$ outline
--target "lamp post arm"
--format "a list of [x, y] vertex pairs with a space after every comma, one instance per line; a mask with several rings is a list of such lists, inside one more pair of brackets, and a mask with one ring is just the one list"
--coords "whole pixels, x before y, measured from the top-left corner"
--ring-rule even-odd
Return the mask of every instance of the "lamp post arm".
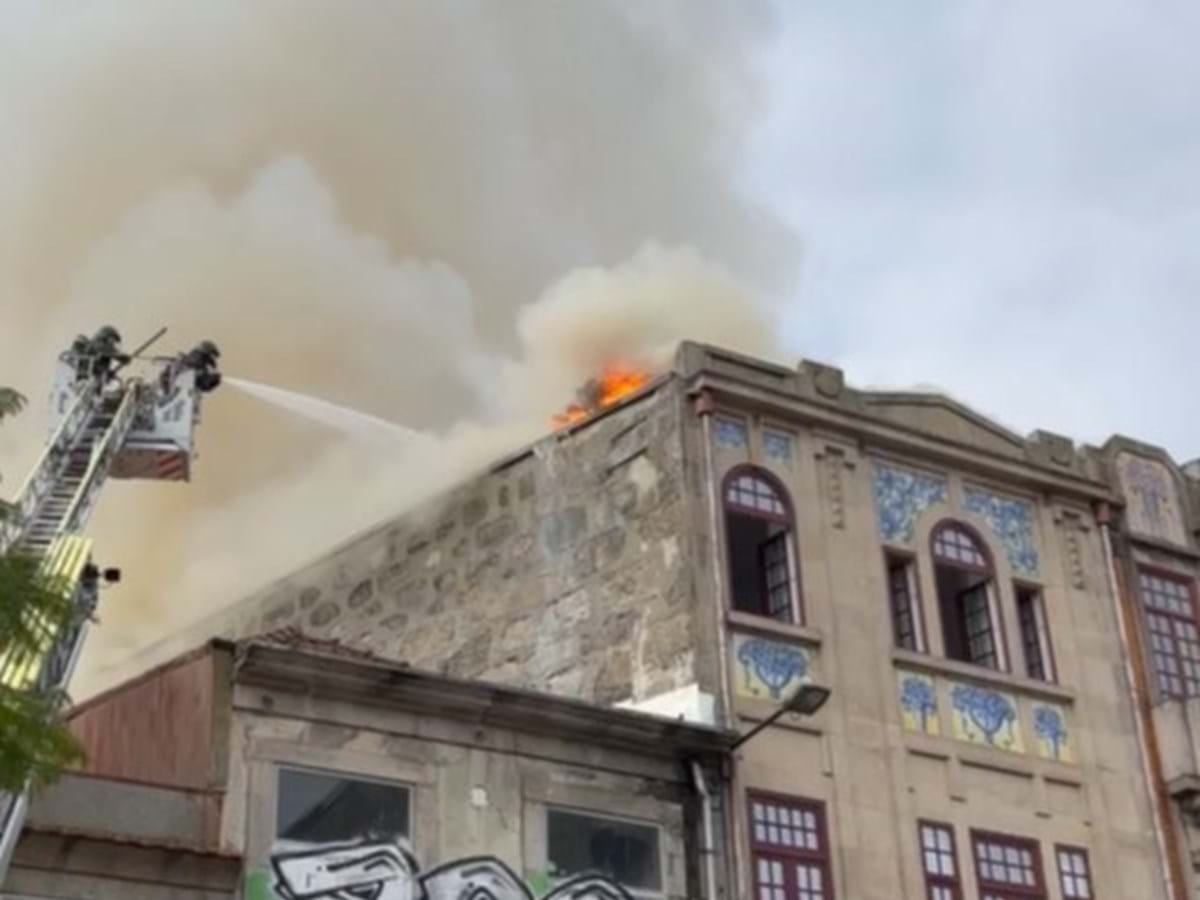
[[767, 717], [758, 723], [750, 730], [738, 738], [731, 747], [731, 751], [735, 750], [764, 729], [768, 727], [781, 717], [788, 709], [787, 704], [780, 706]]

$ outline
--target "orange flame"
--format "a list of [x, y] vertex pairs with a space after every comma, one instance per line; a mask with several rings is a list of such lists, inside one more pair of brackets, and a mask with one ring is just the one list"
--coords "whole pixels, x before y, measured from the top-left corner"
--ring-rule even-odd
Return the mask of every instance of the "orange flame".
[[649, 372], [626, 365], [613, 364], [605, 367], [597, 378], [590, 380], [579, 392], [579, 401], [568, 405], [564, 411], [552, 417], [552, 424], [557, 428], [580, 422], [600, 411], [614, 405], [647, 384], [652, 376]]

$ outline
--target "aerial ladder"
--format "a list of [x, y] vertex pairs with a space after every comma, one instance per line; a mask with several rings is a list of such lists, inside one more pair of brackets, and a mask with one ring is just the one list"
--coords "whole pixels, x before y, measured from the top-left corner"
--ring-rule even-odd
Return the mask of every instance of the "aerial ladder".
[[[118, 578], [116, 570], [101, 571], [92, 560], [92, 542], [83, 532], [108, 478], [189, 481], [194, 455], [193, 431], [200, 418], [201, 397], [219, 384], [216, 346], [206, 341], [189, 352], [171, 357], [143, 357], [141, 353], [166, 331], [162, 329], [131, 355], [120, 354], [116, 344], [81, 338], [59, 358], [51, 400], [52, 422], [49, 440], [6, 515], [0, 519], [0, 558], [9, 553], [32, 556], [47, 584], [70, 600], [71, 614], [66, 622], [35, 620], [25, 623], [37, 637], [37, 646], [20, 651], [0, 640], [0, 684], [12, 690], [36, 692], [44, 697], [61, 698], [65, 693], [95, 611], [101, 580]], [[0, 880], [2, 884], [23, 826], [28, 804], [28, 790], [18, 794], [0, 793]]]

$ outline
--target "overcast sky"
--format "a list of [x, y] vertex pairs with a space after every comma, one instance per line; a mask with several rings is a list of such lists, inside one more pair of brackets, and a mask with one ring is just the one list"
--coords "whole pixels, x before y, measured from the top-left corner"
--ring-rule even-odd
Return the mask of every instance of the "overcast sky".
[[1118, 431], [1165, 446], [1181, 461], [1200, 456], [1200, 361], [1200, 3], [1099, 0], [912, 2], [789, 3], [765, 59], [772, 93], [765, 120], [755, 136], [747, 176], [754, 190], [799, 231], [804, 245], [801, 280], [789, 317], [789, 340], [806, 354], [841, 363], [855, 382], [882, 385], [936, 385], [1024, 432], [1040, 426], [1094, 442]]

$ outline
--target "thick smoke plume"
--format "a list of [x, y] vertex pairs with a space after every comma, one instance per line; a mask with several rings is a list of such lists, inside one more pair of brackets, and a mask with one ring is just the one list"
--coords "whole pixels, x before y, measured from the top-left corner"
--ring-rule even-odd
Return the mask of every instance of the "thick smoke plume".
[[[113, 663], [180, 624], [202, 617], [383, 516], [391, 515], [543, 430], [548, 417], [604, 362], [619, 357], [654, 365], [684, 336], [771, 354], [773, 323], [749, 298], [787, 294], [797, 250], [791, 233], [738, 192], [736, 164], [760, 103], [753, 57], [772, 25], [765, 10], [724, 4], [438, 3], [293, 5], [291, 3], [7, 7], [8, 26], [0, 35], [0, 310], [0, 381], [39, 397], [48, 386], [56, 353], [77, 333], [111, 321], [133, 342], [165, 323], [174, 348], [211, 336], [231, 373], [346, 404], [423, 431], [423, 439], [393, 449], [349, 440], [234, 390], [220, 390], [206, 406], [195, 481], [188, 486], [118, 481], [107, 490], [92, 528], [103, 563], [124, 568], [126, 583], [107, 593], [74, 691], [83, 696], [100, 686]], [[32, 413], [0, 432], [0, 466], [10, 491], [38, 451], [44, 422]]]

